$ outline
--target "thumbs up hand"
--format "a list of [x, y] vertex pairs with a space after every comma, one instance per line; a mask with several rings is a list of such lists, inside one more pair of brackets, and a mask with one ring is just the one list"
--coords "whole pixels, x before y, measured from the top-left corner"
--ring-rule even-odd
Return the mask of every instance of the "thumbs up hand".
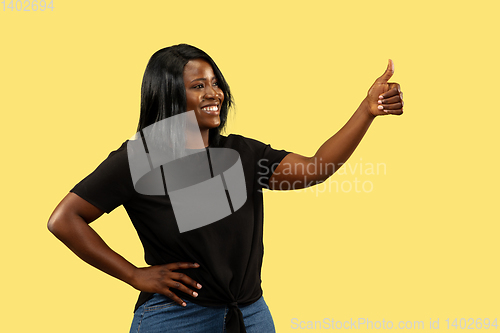
[[365, 100], [367, 103], [370, 113], [374, 116], [390, 114], [399, 115], [403, 114], [403, 99], [399, 83], [392, 83], [388, 82], [394, 73], [394, 64], [390, 58], [389, 62], [386, 70], [383, 75], [378, 78], [369, 90]]

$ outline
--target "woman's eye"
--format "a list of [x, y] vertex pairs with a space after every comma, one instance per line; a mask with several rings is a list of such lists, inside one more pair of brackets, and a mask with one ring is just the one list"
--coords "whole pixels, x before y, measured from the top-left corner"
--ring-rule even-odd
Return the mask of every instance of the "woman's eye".
[[200, 84], [193, 87], [194, 88], [198, 89], [199, 88], [203, 88], [203, 84]]

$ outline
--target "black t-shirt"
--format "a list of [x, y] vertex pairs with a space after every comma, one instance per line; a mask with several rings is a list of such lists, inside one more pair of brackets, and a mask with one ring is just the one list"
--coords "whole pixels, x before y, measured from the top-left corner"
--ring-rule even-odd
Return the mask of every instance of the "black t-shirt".
[[[245, 179], [247, 196], [245, 203], [233, 213], [213, 223], [185, 232], [180, 232], [178, 227], [169, 195], [146, 195], [138, 193], [134, 188], [127, 153], [127, 139], [118, 150], [112, 152], [93, 172], [75, 186], [71, 191], [108, 214], [117, 207], [123, 205], [136, 229], [145, 251], [145, 260], [149, 266], [177, 262], [197, 262], [201, 267], [175, 271], [184, 273], [202, 285], [202, 289], [197, 290], [199, 296], [195, 298], [176, 289], [172, 291], [180, 297], [202, 306], [219, 306], [230, 305], [235, 312], [228, 317], [240, 316], [240, 326], [242, 319], [236, 304], [245, 305], [250, 304], [261, 298], [261, 270], [263, 254], [263, 201], [262, 188], [267, 188], [269, 178], [282, 160], [290, 152], [275, 149], [261, 142], [238, 135], [221, 136], [221, 147], [234, 149], [239, 153]], [[153, 295], [149, 293], [141, 292], [134, 311]]]

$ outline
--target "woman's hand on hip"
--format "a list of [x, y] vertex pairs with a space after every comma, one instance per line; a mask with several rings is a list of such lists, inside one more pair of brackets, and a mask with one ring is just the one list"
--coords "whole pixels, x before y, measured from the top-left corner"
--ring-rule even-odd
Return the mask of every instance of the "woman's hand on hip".
[[195, 263], [181, 262], [162, 265], [156, 265], [148, 267], [139, 268], [135, 271], [133, 281], [131, 285], [138, 290], [146, 292], [163, 294], [179, 304], [186, 307], [186, 303], [173, 292], [172, 289], [177, 289], [196, 298], [198, 294], [186, 286], [190, 286], [201, 290], [201, 285], [183, 273], [175, 272], [178, 269], [198, 268], [199, 264]]

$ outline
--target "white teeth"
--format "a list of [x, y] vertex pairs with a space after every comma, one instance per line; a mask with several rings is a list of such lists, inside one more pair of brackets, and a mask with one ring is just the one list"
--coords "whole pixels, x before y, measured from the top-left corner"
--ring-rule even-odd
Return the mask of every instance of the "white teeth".
[[202, 108], [202, 110], [209, 111], [218, 111], [218, 106], [208, 106], [210, 107], [206, 107]]

